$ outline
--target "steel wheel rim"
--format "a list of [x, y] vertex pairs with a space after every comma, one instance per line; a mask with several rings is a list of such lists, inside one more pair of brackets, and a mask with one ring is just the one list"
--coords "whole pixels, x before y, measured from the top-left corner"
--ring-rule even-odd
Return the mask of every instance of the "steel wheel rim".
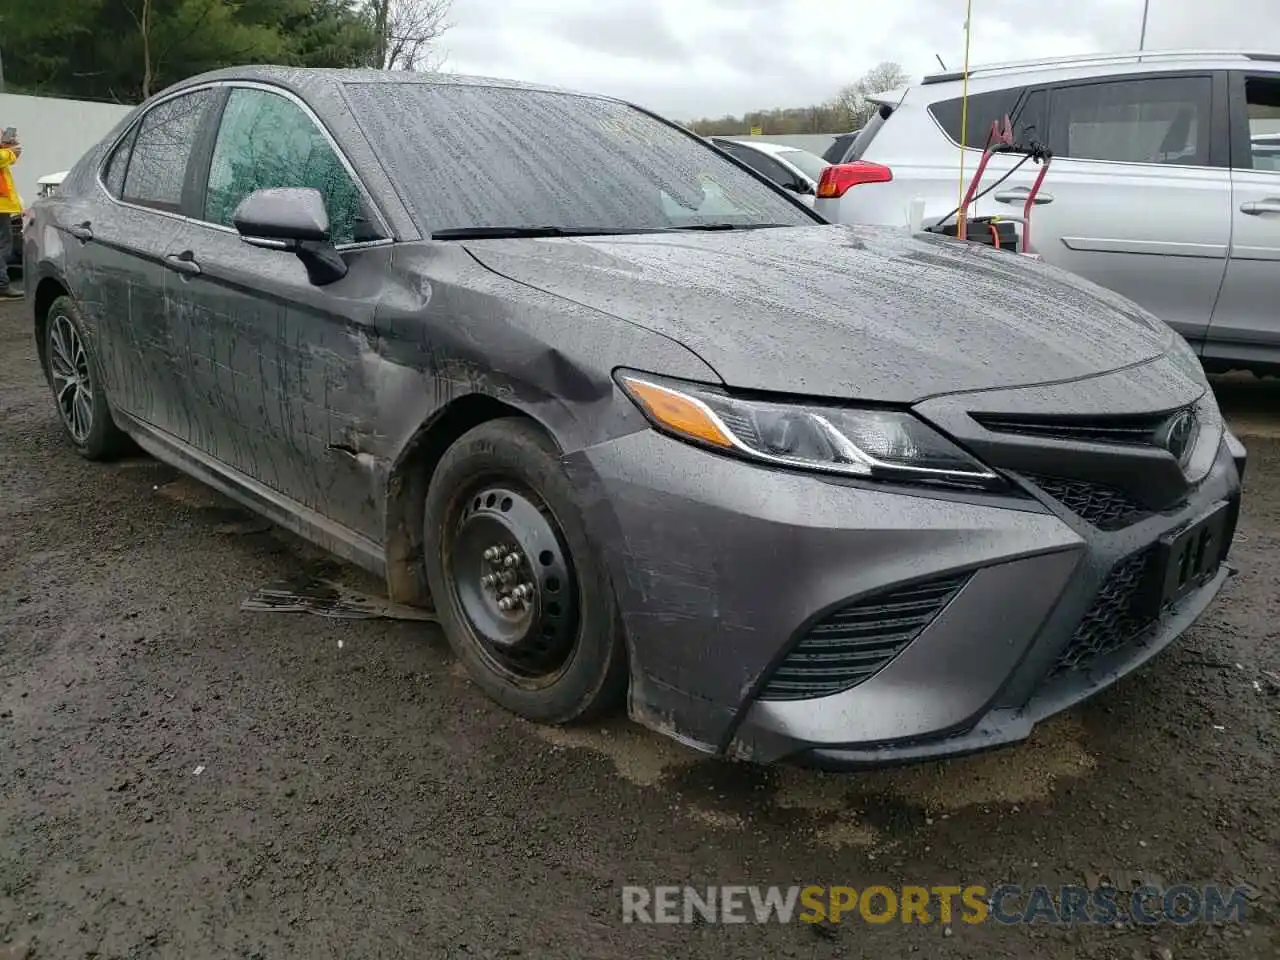
[[75, 326], [67, 316], [60, 314], [52, 320], [49, 337], [49, 363], [52, 386], [59, 411], [67, 430], [78, 445], [86, 443], [93, 428], [93, 388], [86, 349]]
[[554, 683], [570, 665], [577, 645], [578, 617], [578, 591], [572, 561], [555, 516], [537, 495], [509, 482], [478, 483], [462, 501], [446, 543], [445, 562], [454, 601], [482, 658], [491, 669], [507, 681], [523, 688], [538, 689]]

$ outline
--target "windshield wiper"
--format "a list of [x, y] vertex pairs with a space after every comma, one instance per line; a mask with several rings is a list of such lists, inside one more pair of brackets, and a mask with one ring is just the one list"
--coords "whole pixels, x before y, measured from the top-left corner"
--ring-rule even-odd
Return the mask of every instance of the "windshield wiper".
[[647, 231], [594, 228], [581, 228], [546, 226], [480, 226], [443, 229], [431, 233], [432, 239], [445, 240], [520, 238], [606, 236], [610, 235], [639, 233]]
[[746, 230], [787, 227], [792, 225], [777, 223], [747, 224], [721, 223], [709, 223], [705, 224], [693, 224], [669, 227], [668, 230], [677, 231], [719, 231]]

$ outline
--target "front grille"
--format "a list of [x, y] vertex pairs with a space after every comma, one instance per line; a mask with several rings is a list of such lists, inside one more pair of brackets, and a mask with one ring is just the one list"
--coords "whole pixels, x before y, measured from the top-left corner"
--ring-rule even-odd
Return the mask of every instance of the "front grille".
[[1152, 512], [1139, 505], [1121, 490], [1106, 485], [1075, 479], [1027, 475], [1028, 479], [1085, 521], [1104, 531], [1113, 531], [1122, 529], [1150, 516]]
[[794, 646], [775, 670], [761, 692], [761, 700], [796, 700], [827, 696], [847, 690], [868, 679], [890, 662], [931, 623], [969, 579], [969, 572], [922, 582], [862, 599], [837, 609], [815, 624]]
[[1113, 569], [1070, 640], [1060, 653], [1050, 671], [1050, 677], [1088, 668], [1097, 658], [1116, 652], [1136, 639], [1156, 621], [1156, 614], [1136, 613], [1137, 603], [1144, 588], [1156, 588], [1148, 585], [1147, 572], [1155, 551], [1149, 548], [1122, 561]]
[[1063, 440], [1126, 445], [1156, 445], [1159, 428], [1168, 421], [1174, 411], [1163, 411], [1158, 413], [1135, 415], [1121, 415], [1106, 417], [1052, 417], [972, 413], [972, 417], [987, 429], [996, 432]]

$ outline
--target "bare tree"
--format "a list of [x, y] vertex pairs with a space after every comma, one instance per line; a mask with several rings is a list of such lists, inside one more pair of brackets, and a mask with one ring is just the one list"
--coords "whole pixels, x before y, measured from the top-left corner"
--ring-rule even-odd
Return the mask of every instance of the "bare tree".
[[448, 19], [453, 0], [368, 0], [368, 9], [379, 43], [375, 56], [379, 67], [390, 70], [440, 69], [445, 59], [434, 47], [436, 42], [452, 25]]
[[909, 76], [899, 63], [888, 61], [884, 61], [866, 72], [858, 81], [842, 88], [838, 93], [836, 99], [848, 114], [852, 130], [859, 128], [869, 120], [875, 108], [868, 98], [872, 95], [897, 88], [909, 82]]

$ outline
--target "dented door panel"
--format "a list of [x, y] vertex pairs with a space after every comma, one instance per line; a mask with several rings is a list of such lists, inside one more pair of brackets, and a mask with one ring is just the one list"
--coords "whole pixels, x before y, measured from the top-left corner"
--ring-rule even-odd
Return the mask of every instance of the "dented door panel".
[[189, 443], [245, 475], [359, 533], [376, 538], [380, 533], [377, 463], [362, 448], [362, 438], [374, 429], [361, 378], [360, 357], [369, 339], [389, 251], [383, 246], [346, 253], [350, 273], [342, 280], [324, 287], [313, 286], [296, 254], [247, 246], [236, 234], [212, 227], [196, 226], [170, 252], [189, 256], [200, 265], [199, 275], [165, 277], [175, 341], [181, 344], [195, 412]]

